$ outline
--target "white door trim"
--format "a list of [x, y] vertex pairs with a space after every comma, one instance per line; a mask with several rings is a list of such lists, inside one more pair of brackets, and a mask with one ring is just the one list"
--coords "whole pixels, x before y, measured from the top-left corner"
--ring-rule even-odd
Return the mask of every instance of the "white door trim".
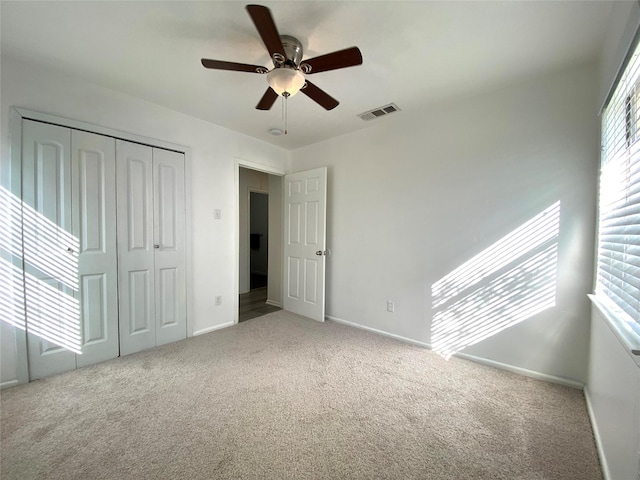
[[234, 233], [235, 237], [234, 246], [235, 244], [234, 261], [235, 268], [234, 277], [234, 283], [232, 291], [233, 324], [238, 324], [239, 310], [239, 292], [240, 270], [239, 260], [240, 248], [240, 237], [239, 233], [240, 223], [240, 185], [239, 176], [241, 167], [283, 177], [285, 174], [285, 170], [280, 168], [270, 166], [258, 163], [237, 157], [234, 157], [234, 177], [235, 209], [236, 211]]
[[34, 111], [19, 107], [12, 107], [12, 111], [14, 111], [23, 118], [54, 124], [78, 130], [83, 130], [102, 135], [155, 147], [186, 153], [189, 147], [153, 138], [135, 134], [93, 124], [87, 122], [70, 119], [63, 117]]

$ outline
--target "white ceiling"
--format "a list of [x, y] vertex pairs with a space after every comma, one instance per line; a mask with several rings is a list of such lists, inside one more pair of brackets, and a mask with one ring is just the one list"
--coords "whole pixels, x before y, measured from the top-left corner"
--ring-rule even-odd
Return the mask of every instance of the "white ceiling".
[[200, 65], [201, 57], [270, 66], [269, 57], [241, 1], [41, 2], [1, 1], [1, 53], [51, 67], [113, 89], [118, 90], [289, 149], [293, 149], [388, 120], [394, 116], [364, 123], [356, 114], [394, 101], [403, 111], [393, 115], [401, 115], [450, 98], [467, 96], [561, 67], [594, 59], [599, 55], [611, 1], [491, 1], [432, 2], [422, 1], [280, 1], [260, 2], [270, 8], [280, 34], [290, 34], [302, 41], [306, 59], [356, 45], [363, 52], [363, 66], [311, 75], [310, 80], [342, 103], [329, 113], [302, 94], [288, 100], [289, 135], [276, 137], [269, 135], [269, 128], [282, 128], [282, 110], [279, 102], [268, 112], [254, 110], [267, 86], [265, 77], [257, 74], [207, 70]]

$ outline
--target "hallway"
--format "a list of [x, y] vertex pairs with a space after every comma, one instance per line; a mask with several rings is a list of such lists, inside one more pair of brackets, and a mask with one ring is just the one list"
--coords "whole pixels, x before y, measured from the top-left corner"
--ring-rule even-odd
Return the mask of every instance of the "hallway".
[[257, 288], [253, 289], [247, 293], [239, 295], [239, 314], [238, 321], [241, 322], [280, 310], [281, 308], [271, 305], [266, 304], [267, 294], [267, 288], [266, 287]]

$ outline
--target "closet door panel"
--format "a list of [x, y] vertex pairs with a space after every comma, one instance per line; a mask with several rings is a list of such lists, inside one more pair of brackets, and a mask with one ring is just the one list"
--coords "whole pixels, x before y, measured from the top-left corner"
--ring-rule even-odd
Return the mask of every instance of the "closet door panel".
[[70, 130], [66, 128], [24, 120], [22, 136], [23, 227], [26, 319], [29, 366], [29, 376], [32, 380], [76, 368], [76, 354], [80, 349], [79, 306], [76, 294], [78, 289], [77, 240], [72, 233]]
[[[89, 348], [96, 345], [107, 342], [110, 338], [109, 326], [107, 308], [108, 300], [107, 283], [105, 274], [96, 274], [92, 275], [85, 274], [81, 275], [80, 289], [82, 297], [81, 305], [82, 347], [82, 354], [78, 357], [77, 362], [79, 366], [88, 364], [87, 362]], [[118, 351], [116, 342], [116, 347], [115, 354], [107, 358], [112, 358], [116, 356]]]
[[153, 171], [153, 159], [152, 148], [120, 140], [116, 140], [116, 149], [118, 252], [118, 278], [120, 333], [120, 353], [124, 355], [139, 351], [156, 345], [154, 293], [155, 289], [153, 208], [154, 210]]
[[150, 313], [153, 296], [152, 286], [153, 284], [153, 277], [151, 269], [129, 271], [128, 286], [129, 309], [128, 314], [129, 319], [127, 332], [129, 336], [153, 334], [154, 326], [153, 319]]
[[180, 322], [179, 306], [180, 302], [179, 297], [179, 290], [178, 286], [180, 274], [178, 268], [166, 268], [158, 270], [158, 281], [157, 281], [159, 300], [156, 310], [157, 316], [157, 326], [162, 331], [172, 327], [178, 326]]
[[185, 225], [184, 154], [158, 149], [153, 149], [154, 175], [154, 211], [155, 225], [154, 236], [157, 246], [155, 254], [155, 276], [156, 290], [155, 294], [156, 316], [156, 343], [159, 345], [186, 338], [186, 288], [185, 265]]
[[77, 357], [78, 367], [117, 357], [119, 353], [118, 320], [116, 229], [115, 162], [115, 140], [109, 137], [73, 130], [72, 135], [72, 169], [74, 233], [79, 241], [78, 263], [80, 298], [80, 323], [82, 334], [81, 354]]

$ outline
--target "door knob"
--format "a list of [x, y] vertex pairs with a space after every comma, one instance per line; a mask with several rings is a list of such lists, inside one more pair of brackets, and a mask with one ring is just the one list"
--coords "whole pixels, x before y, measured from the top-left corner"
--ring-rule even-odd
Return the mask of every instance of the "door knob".
[[320, 251], [316, 251], [316, 255], [321, 256], [322, 256], [322, 251], [318, 250]]
[[159, 249], [160, 247], [160, 245], [156, 244], [154, 245], [154, 249]]

